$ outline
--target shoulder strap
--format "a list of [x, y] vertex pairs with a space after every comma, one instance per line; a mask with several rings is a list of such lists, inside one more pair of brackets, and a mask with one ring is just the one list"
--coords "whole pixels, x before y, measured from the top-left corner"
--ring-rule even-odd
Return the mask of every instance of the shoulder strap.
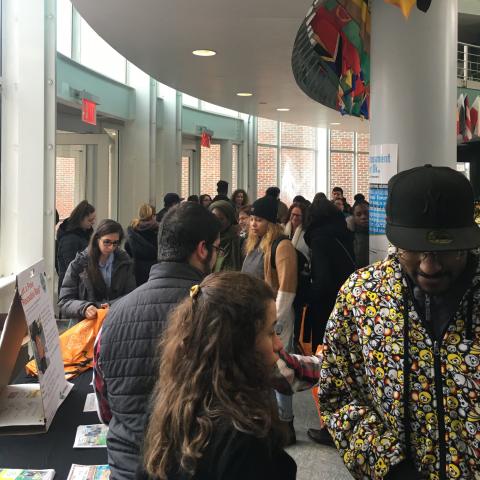
[[288, 237], [284, 235], [281, 235], [275, 239], [272, 243], [271, 248], [271, 267], [275, 269], [276, 267], [276, 250], [280, 242], [284, 240], [288, 240]]
[[347, 249], [339, 239], [335, 237], [336, 242], [339, 244], [346, 254], [351, 262], [355, 270], [356, 267], [356, 264], [354, 260], [351, 255]]

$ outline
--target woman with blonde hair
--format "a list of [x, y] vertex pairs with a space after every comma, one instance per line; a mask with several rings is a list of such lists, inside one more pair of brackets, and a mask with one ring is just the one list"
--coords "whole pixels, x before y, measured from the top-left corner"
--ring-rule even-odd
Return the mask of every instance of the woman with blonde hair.
[[127, 240], [125, 245], [125, 249], [129, 255], [133, 258], [134, 264], [135, 277], [137, 286], [144, 284], [148, 280], [150, 269], [157, 261], [157, 252], [158, 248], [157, 243], [158, 230], [159, 226], [155, 218], [155, 209], [150, 205], [145, 203], [140, 206], [138, 218], [135, 218], [127, 230]]
[[190, 297], [183, 301], [171, 315], [169, 324], [160, 346], [161, 357], [159, 375], [152, 401], [152, 412], [147, 430], [144, 451], [145, 474], [138, 474], [136, 479], [175, 480], [193, 479], [198, 480], [258, 480], [268, 478], [291, 480], [296, 478], [296, 463], [283, 449], [281, 436], [276, 426], [275, 404], [272, 400], [270, 379], [282, 345], [275, 332], [276, 314], [274, 293], [265, 283], [251, 276], [235, 272], [223, 272], [210, 275], [199, 285], [192, 287]]
[[[242, 271], [253, 275], [265, 281], [275, 291], [279, 335], [287, 351], [292, 351], [293, 347], [294, 319], [293, 303], [295, 298], [297, 286], [297, 254], [290, 240], [284, 234], [282, 226], [276, 223], [278, 211], [278, 200], [271, 196], [266, 196], [253, 202], [251, 210], [249, 234], [245, 246], [246, 257], [243, 264]], [[295, 431], [293, 425], [293, 418], [292, 397], [277, 393], [277, 400], [279, 404], [279, 415], [289, 436], [288, 445], [296, 442]]]

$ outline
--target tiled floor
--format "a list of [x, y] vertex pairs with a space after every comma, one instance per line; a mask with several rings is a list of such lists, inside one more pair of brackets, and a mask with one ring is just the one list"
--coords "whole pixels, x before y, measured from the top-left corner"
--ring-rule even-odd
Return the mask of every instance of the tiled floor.
[[309, 439], [306, 432], [308, 428], [318, 428], [319, 422], [312, 396], [310, 391], [295, 393], [294, 400], [295, 425], [297, 440], [297, 444], [287, 448], [288, 453], [294, 458], [297, 464], [297, 480], [350, 480], [353, 478], [346, 469], [335, 448], [333, 448], [316, 444]]

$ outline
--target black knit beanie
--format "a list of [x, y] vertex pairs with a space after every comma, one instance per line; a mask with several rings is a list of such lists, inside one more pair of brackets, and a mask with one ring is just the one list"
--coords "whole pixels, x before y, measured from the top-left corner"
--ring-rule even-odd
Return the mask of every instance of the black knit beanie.
[[271, 196], [265, 196], [255, 201], [252, 205], [251, 211], [251, 215], [263, 218], [272, 223], [277, 223], [278, 203], [277, 199]]

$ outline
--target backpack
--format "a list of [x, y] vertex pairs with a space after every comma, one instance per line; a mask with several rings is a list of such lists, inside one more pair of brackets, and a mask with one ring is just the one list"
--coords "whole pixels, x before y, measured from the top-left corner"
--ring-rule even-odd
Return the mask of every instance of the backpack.
[[[302, 252], [295, 248], [295, 250], [297, 257], [297, 288], [294, 305], [302, 307], [300, 306], [308, 305], [310, 297], [311, 274], [309, 261]], [[276, 262], [276, 250], [280, 242], [284, 240], [289, 240], [288, 236], [282, 235], [273, 241], [271, 248], [271, 267], [276, 270], [275, 260]]]

